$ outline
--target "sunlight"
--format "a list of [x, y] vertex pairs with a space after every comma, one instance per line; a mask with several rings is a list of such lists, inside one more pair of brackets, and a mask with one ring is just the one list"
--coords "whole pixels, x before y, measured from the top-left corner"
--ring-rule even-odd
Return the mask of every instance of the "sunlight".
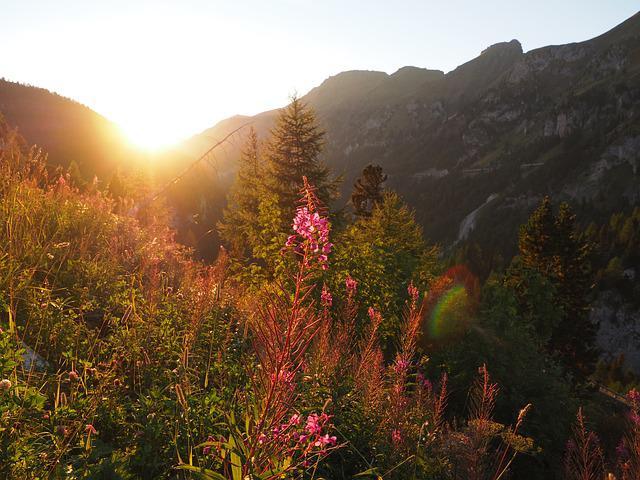
[[143, 150], [152, 152], [168, 148], [182, 140], [186, 137], [186, 134], [177, 133], [173, 125], [167, 122], [163, 123], [160, 119], [135, 119], [137, 120], [126, 122], [119, 122], [121, 129], [129, 141], [136, 147]]

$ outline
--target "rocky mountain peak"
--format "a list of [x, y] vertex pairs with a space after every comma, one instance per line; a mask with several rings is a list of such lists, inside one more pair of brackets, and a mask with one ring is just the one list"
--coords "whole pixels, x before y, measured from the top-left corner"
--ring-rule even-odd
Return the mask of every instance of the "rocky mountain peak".
[[481, 52], [481, 55], [515, 55], [513, 54], [520, 55], [524, 52], [523, 51], [521, 43], [518, 40], [514, 39], [508, 42], [500, 42], [492, 45], [488, 47]]

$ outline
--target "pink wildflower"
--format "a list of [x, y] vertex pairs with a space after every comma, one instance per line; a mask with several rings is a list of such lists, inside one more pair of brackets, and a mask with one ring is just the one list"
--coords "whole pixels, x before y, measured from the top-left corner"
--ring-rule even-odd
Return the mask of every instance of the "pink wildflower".
[[417, 301], [419, 294], [418, 288], [414, 286], [413, 282], [410, 282], [408, 286], [408, 293], [411, 298], [413, 302], [417, 302]]
[[[306, 251], [315, 254], [320, 253], [318, 256], [318, 262], [323, 270], [327, 270], [328, 259], [327, 255], [330, 253], [333, 245], [329, 241], [330, 224], [325, 217], [320, 216], [318, 212], [313, 212], [306, 206], [301, 206], [296, 211], [292, 227], [296, 234], [288, 237], [286, 244], [287, 247], [298, 245], [296, 251], [302, 254]], [[301, 243], [297, 244], [299, 240]]]
[[346, 289], [348, 294], [351, 295], [355, 293], [357, 288], [357, 281], [353, 279], [350, 275], [347, 275], [345, 282]]
[[398, 358], [395, 363], [394, 365], [394, 369], [396, 373], [401, 374], [405, 372], [408, 368], [410, 364], [411, 363], [407, 360], [403, 358]]
[[338, 439], [334, 436], [329, 436], [329, 434], [325, 434], [325, 435], [320, 437], [319, 439], [322, 445], [335, 445]]
[[325, 284], [322, 289], [321, 296], [321, 305], [327, 308], [331, 307], [332, 305], [332, 296]]
[[79, 379], [79, 375], [78, 374], [75, 370], [72, 370], [68, 372], [68, 379], [71, 381], [76, 381]]
[[296, 243], [296, 235], [290, 235], [287, 239], [287, 241], [285, 245], [288, 247], [294, 246]]
[[391, 433], [391, 439], [393, 444], [397, 445], [401, 443], [402, 441], [402, 436], [399, 430], [398, 429], [394, 429]]
[[92, 424], [87, 424], [85, 428], [85, 432], [89, 435], [94, 434], [94, 435], [98, 433], [97, 431]]
[[635, 389], [631, 389], [627, 394], [627, 398], [632, 402], [635, 404], [640, 404], [640, 392], [639, 392]]

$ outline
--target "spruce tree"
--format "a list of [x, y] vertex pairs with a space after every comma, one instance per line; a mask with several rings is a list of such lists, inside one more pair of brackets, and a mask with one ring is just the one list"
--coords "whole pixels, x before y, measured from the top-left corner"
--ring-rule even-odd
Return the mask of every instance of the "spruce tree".
[[[337, 182], [329, 178], [329, 169], [320, 161], [319, 156], [322, 150], [325, 133], [318, 127], [314, 111], [299, 99], [294, 97], [289, 105], [281, 110], [276, 125], [271, 132], [272, 136], [268, 151], [268, 159], [269, 173], [267, 183], [271, 192], [275, 194], [282, 211], [292, 214], [298, 201], [303, 184], [302, 177], [306, 176], [310, 184], [315, 187], [320, 200], [326, 205], [337, 195]], [[285, 220], [289, 224], [291, 215]]]
[[[558, 212], [555, 216], [550, 199], [546, 197], [521, 229], [519, 239], [519, 260], [524, 267], [540, 274], [554, 287], [554, 305], [561, 310], [561, 319], [552, 332], [549, 346], [564, 362], [570, 368], [580, 375], [588, 375], [592, 370], [597, 356], [594, 347], [595, 327], [588, 318], [589, 293], [592, 287], [593, 277], [590, 260], [592, 245], [580, 236], [576, 227], [574, 214], [568, 204], [564, 203], [560, 205]], [[527, 283], [526, 278], [521, 278], [523, 284]]]
[[387, 175], [383, 173], [382, 168], [378, 165], [370, 165], [363, 169], [361, 177], [357, 179], [354, 185], [354, 189], [351, 196], [351, 201], [354, 208], [354, 212], [357, 217], [370, 218], [373, 208], [381, 202], [383, 197], [383, 191], [382, 184], [387, 180]]
[[255, 219], [258, 214], [261, 193], [264, 189], [264, 169], [261, 163], [258, 138], [255, 130], [252, 126], [241, 154], [239, 167], [236, 179], [229, 193], [227, 206], [223, 212], [223, 218], [218, 224], [218, 229], [221, 237], [228, 246], [234, 256], [243, 258], [250, 255], [256, 235]]

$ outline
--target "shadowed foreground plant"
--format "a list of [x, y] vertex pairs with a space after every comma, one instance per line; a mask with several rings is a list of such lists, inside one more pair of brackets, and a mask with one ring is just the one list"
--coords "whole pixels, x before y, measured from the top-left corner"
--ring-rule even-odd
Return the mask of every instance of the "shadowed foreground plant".
[[576, 422], [573, 428], [573, 438], [568, 442], [565, 457], [565, 478], [568, 480], [598, 480], [604, 477], [604, 461], [602, 452], [597, 435], [587, 429], [581, 407], [577, 412]]
[[[249, 322], [257, 364], [252, 374], [251, 392], [238, 392], [239, 402], [244, 408], [240, 422], [233, 412], [226, 417], [230, 435], [222, 441], [209, 441], [200, 445], [204, 448], [216, 451], [223, 461], [224, 475], [189, 465], [177, 467], [199, 473], [206, 478], [230, 478], [240, 480], [247, 478], [264, 479], [281, 478], [294, 472], [317, 468], [318, 463], [336, 446], [336, 437], [330, 434], [332, 428], [330, 418], [324, 411], [319, 414], [312, 413], [303, 418], [296, 408], [300, 395], [298, 386], [305, 364], [305, 356], [327, 316], [319, 315], [312, 294], [315, 286], [314, 279], [320, 271], [328, 269], [328, 254], [332, 251], [329, 239], [330, 225], [323, 215], [313, 188], [304, 180], [303, 198], [293, 222], [294, 234], [288, 237], [286, 248], [293, 251], [298, 259], [294, 276], [294, 291], [291, 295], [282, 284], [269, 291], [255, 309], [256, 315]], [[325, 292], [323, 302], [329, 302]]]

